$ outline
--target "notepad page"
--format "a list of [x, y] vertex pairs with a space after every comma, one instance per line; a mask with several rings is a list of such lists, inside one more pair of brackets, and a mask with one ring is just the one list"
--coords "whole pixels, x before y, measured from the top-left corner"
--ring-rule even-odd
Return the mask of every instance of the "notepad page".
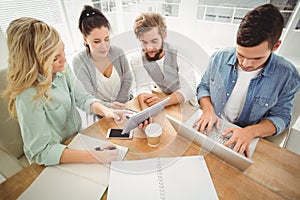
[[[108, 200], [129, 199], [133, 200], [144, 199], [166, 199], [177, 200], [187, 199], [191, 200], [208, 199], [218, 199], [212, 180], [204, 159], [202, 156], [186, 156], [188, 157], [165, 158], [158, 158], [133, 161], [112, 161], [111, 168], [108, 192]], [[143, 168], [145, 169], [143, 173]]]
[[43, 200], [70, 199], [74, 200], [93, 199], [100, 199], [106, 190], [106, 186], [101, 187], [100, 185], [96, 183], [80, 177], [72, 173], [67, 173], [59, 168], [53, 167], [46, 167], [42, 172], [37, 178], [29, 187], [18, 199], [23, 200], [39, 199]]
[[111, 164], [111, 169], [107, 200], [118, 200], [122, 199], [139, 200], [153, 200], [160, 199], [159, 188], [157, 177], [157, 171], [156, 164], [157, 158], [153, 159], [142, 160], [128, 161], [113, 161]]
[[[107, 186], [109, 181], [110, 165], [105, 165], [98, 163], [69, 163], [67, 164], [62, 164], [55, 166], [65, 170], [71, 172], [88, 179], [95, 182], [96, 183], [100, 184], [105, 185]], [[93, 149], [96, 147], [102, 147], [108, 144], [108, 142], [92, 137], [85, 135], [79, 133], [72, 141], [68, 146], [70, 149], [74, 149], [83, 150]], [[119, 154], [116, 160], [122, 160], [125, 156], [128, 150], [128, 148], [119, 145], [115, 145], [119, 150]]]
[[218, 199], [212, 180], [204, 159], [202, 156], [190, 156], [188, 157], [181, 157], [174, 159], [172, 158], [162, 159], [162, 173], [165, 195], [165, 199], [187, 199], [191, 200], [206, 199], [215, 200], [213, 199]]
[[[83, 150], [93, 149], [96, 147], [102, 147], [110, 143], [109, 141], [106, 141], [96, 138], [86, 135], [79, 133], [78, 133], [68, 146], [70, 149], [74, 149]], [[114, 144], [114, 146], [117, 146], [119, 154], [116, 160], [123, 160], [129, 148]]]

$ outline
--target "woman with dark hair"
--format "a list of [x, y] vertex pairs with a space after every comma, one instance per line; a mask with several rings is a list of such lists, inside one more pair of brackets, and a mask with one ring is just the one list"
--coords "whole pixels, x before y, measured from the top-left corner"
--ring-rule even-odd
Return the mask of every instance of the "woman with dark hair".
[[100, 10], [97, 9], [90, 6], [84, 6], [79, 19], [79, 28], [82, 33], [86, 50], [80, 52], [73, 60], [73, 68], [78, 78], [82, 83], [87, 91], [101, 101], [106, 106], [119, 109], [124, 108], [124, 104], [130, 99], [130, 90], [132, 82], [132, 77], [126, 56], [124, 54], [123, 50], [115, 46], [110, 46], [110, 23]]

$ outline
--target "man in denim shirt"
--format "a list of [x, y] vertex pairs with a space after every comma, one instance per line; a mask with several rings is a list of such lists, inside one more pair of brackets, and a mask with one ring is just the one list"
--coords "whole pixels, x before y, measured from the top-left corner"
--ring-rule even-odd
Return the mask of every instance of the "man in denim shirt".
[[209, 66], [203, 77], [197, 89], [197, 97], [203, 111], [202, 115], [195, 124], [197, 129], [201, 132], [207, 131], [208, 135], [214, 124], [218, 127], [221, 117], [243, 128], [232, 127], [224, 131], [223, 136], [227, 135], [231, 133], [231, 137], [225, 144], [227, 147], [235, 143], [234, 150], [239, 153], [245, 153], [249, 158], [249, 145], [254, 137], [262, 137], [279, 134], [287, 128], [290, 123], [294, 97], [300, 86], [300, 76], [295, 66], [288, 61], [273, 52], [277, 50], [281, 43], [279, 39], [283, 28], [283, 18], [278, 9], [271, 4], [266, 4], [256, 8], [248, 13], [243, 19], [239, 27], [237, 35], [237, 46], [233, 49], [226, 49], [215, 53], [211, 58]]

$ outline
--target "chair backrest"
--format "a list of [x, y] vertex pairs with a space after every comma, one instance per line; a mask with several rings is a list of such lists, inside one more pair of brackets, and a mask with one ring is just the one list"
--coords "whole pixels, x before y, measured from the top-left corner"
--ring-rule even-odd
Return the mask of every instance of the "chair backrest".
[[[7, 109], [8, 104], [7, 100], [0, 97], [0, 114], [1, 112], [0, 119], [0, 148], [4, 149], [5, 150], [14, 156], [18, 159], [22, 156], [24, 155], [23, 146], [23, 142], [22, 140], [20, 128], [18, 123], [15, 119], [11, 119], [9, 116], [8, 107]], [[0, 92], [1, 92], [6, 88], [7, 84], [7, 69], [3, 69], [1, 70], [0, 71]]]
[[300, 139], [300, 101], [300, 92], [299, 90], [295, 97], [294, 101], [294, 105], [292, 115], [292, 120], [290, 132], [287, 137], [286, 142], [284, 147], [289, 150], [294, 152], [300, 155], [300, 147], [299, 143]]
[[291, 122], [291, 126], [293, 126], [300, 115], [300, 91], [298, 91], [295, 95], [293, 103], [292, 118]]

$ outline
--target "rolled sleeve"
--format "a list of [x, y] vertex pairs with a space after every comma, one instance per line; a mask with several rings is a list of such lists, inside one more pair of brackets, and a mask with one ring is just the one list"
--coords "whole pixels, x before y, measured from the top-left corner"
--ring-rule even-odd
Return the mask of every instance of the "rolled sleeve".
[[210, 94], [208, 90], [206, 88], [208, 87], [205, 87], [201, 82], [197, 88], [197, 98], [198, 102], [201, 98], [208, 96], [210, 96]]
[[65, 145], [61, 144], [53, 144], [49, 151], [47, 156], [46, 158], [45, 165], [55, 165], [60, 163], [60, 159], [63, 152], [66, 147]]
[[[98, 99], [94, 98], [90, 98], [86, 100], [83, 104], [83, 106], [77, 106], [83, 109], [85, 111], [90, 114], [92, 114], [91, 109], [91, 104], [95, 103], [93, 102], [97, 102], [101, 103]], [[108, 104], [107, 106], [109, 106]]]
[[200, 83], [197, 88], [197, 101], [198, 101], [202, 98], [208, 96], [210, 96], [209, 87], [208, 88], [209, 83], [208, 82], [209, 78], [208, 77], [208, 72], [205, 72], [205, 73], [202, 78]]
[[276, 134], [274, 135], [278, 135], [284, 131], [287, 127], [286, 123], [282, 118], [274, 116], [270, 117], [263, 118], [266, 120], [270, 120], [272, 122], [276, 129]]

